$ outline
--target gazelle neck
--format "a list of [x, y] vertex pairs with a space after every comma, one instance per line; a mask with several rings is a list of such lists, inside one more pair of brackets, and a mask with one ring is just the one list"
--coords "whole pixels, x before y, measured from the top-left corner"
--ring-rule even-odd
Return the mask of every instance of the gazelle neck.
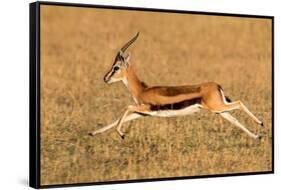
[[124, 81], [123, 82], [130, 92], [133, 98], [136, 103], [140, 103], [138, 98], [139, 96], [142, 92], [147, 86], [142, 82], [139, 79], [135, 73], [131, 65], [128, 65], [127, 71], [126, 75], [122, 81]]

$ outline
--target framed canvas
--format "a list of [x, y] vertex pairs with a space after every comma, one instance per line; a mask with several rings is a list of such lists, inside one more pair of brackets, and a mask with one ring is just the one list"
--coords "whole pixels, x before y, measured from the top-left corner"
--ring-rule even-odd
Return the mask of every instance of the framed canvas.
[[30, 4], [30, 186], [35, 188], [65, 186], [135, 182], [180, 179], [274, 173], [274, 124], [273, 113], [274, 87], [273, 83], [274, 57], [274, 18], [270, 16], [217, 13], [108, 6], [65, 3], [37, 2]]

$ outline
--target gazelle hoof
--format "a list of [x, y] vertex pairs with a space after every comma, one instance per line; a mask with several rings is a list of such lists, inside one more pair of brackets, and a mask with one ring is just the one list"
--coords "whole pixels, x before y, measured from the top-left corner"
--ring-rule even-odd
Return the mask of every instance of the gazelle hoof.
[[254, 138], [258, 140], [261, 140], [262, 138], [262, 136], [258, 135], [257, 134]]
[[89, 136], [94, 136], [96, 134], [93, 132], [88, 133]]
[[123, 140], [125, 138], [125, 134], [120, 130], [117, 130], [118, 133]]
[[123, 133], [119, 133], [119, 135], [123, 140], [125, 138], [125, 134]]
[[263, 127], [264, 125], [264, 123], [262, 121], [260, 125]]

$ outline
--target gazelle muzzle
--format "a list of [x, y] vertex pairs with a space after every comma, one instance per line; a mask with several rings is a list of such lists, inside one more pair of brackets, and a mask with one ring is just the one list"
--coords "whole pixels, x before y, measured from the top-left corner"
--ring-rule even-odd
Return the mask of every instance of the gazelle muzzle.
[[112, 70], [108, 72], [104, 77], [104, 81], [105, 83], [109, 83], [109, 81], [110, 81], [113, 74]]

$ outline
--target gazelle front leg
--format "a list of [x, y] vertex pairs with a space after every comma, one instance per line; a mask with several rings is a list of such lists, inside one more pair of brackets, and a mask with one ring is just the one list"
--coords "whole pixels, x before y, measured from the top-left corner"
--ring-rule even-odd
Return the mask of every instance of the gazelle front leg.
[[130, 113], [135, 112], [144, 113], [150, 111], [148, 105], [143, 104], [141, 105], [135, 105], [137, 106], [132, 105], [128, 106], [128, 107], [118, 122], [117, 127], [117, 129], [116, 127], [118, 133], [123, 140], [124, 138], [124, 134], [121, 130], [122, 125], [125, 120], [126, 116]]
[[[93, 136], [97, 134], [102, 133], [114, 127], [118, 124], [119, 120], [116, 120], [116, 121], [104, 127], [90, 133], [88, 134], [92, 136]], [[140, 117], [142, 117], [142, 115], [135, 113], [133, 113], [129, 115], [128, 114], [124, 121], [125, 122], [130, 121], [136, 119]]]

